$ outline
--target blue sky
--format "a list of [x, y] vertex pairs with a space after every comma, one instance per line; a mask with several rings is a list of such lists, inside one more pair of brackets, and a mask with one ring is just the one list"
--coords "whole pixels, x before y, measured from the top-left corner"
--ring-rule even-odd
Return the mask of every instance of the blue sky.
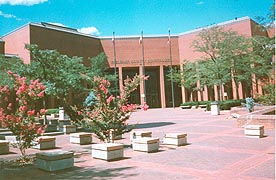
[[274, 0], [0, 0], [0, 37], [17, 28], [22, 26], [30, 22], [46, 22], [55, 23], [77, 29], [82, 32], [100, 36], [112, 36], [113, 31], [118, 35], [139, 35], [143, 29], [145, 35], [167, 34], [169, 27], [172, 34], [176, 34], [217, 23], [226, 21], [241, 17], [248, 16], [254, 19], [258, 16], [262, 16], [266, 17]]

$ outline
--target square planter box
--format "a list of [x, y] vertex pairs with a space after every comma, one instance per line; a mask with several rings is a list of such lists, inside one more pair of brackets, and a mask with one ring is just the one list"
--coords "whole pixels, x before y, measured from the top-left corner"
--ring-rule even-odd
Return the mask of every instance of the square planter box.
[[5, 140], [0, 140], [0, 154], [8, 154], [9, 152], [9, 141]]
[[76, 126], [74, 125], [62, 125], [64, 126], [60, 126], [59, 130], [60, 132], [64, 132], [66, 134], [72, 133], [76, 132]]
[[50, 152], [46, 152], [38, 153], [36, 155], [36, 166], [40, 169], [42, 169], [48, 171], [55, 171], [70, 168], [74, 166], [74, 161], [73, 152], [65, 151], [54, 151]]
[[264, 126], [262, 125], [247, 125], [246, 127], [245, 125], [244, 132], [247, 137], [253, 137], [262, 138], [264, 135]]
[[134, 131], [130, 133], [130, 140], [131, 142], [135, 139], [146, 137], [152, 137], [152, 132], [150, 131]]
[[159, 147], [159, 139], [157, 138], [153, 138], [145, 137], [143, 138], [133, 139], [133, 143], [132, 146], [134, 151], [153, 152], [158, 151]]
[[49, 127], [45, 128], [45, 132], [53, 132], [57, 131], [57, 125], [52, 124], [48, 124], [48, 126]]
[[183, 133], [167, 133], [163, 139], [163, 142], [164, 144], [173, 145], [179, 146], [187, 144], [187, 134]]
[[70, 125], [71, 124], [70, 120], [58, 120], [58, 124], [60, 127], [66, 125]]
[[119, 159], [123, 158], [124, 154], [123, 150], [123, 146], [122, 144], [110, 143], [105, 143], [101, 144], [98, 144], [92, 145], [92, 157], [95, 158], [105, 160], [107, 161]]
[[42, 150], [49, 149], [54, 149], [56, 146], [56, 139], [55, 137], [47, 136], [40, 136], [42, 137], [38, 137], [37, 140], [37, 142], [40, 138], [41, 139], [39, 144], [37, 144], [34, 146], [33, 147], [33, 148]]
[[79, 144], [82, 145], [87, 144], [91, 144], [92, 142], [92, 134], [90, 133], [73, 133], [71, 134], [70, 135], [70, 142], [73, 143]]

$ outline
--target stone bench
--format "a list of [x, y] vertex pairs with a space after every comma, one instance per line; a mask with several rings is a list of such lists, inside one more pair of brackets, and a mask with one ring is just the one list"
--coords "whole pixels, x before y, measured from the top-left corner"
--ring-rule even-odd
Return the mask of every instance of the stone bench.
[[123, 146], [122, 144], [112, 143], [104, 143], [102, 144], [96, 144], [92, 145], [92, 157], [98, 159], [107, 160], [107, 161], [119, 159], [123, 158], [124, 155]]
[[167, 133], [163, 139], [163, 142], [164, 144], [173, 145], [179, 146], [187, 144], [187, 134], [183, 133]]
[[253, 137], [262, 138], [264, 135], [264, 126], [262, 125], [246, 125], [244, 128], [244, 134], [248, 137]]
[[8, 154], [9, 152], [9, 141], [5, 140], [0, 140], [0, 154]]
[[135, 139], [147, 137], [152, 137], [152, 132], [150, 131], [134, 131], [130, 133], [130, 140], [131, 142]]
[[74, 133], [70, 134], [70, 143], [74, 143], [82, 145], [89, 144], [93, 143], [92, 142], [92, 135], [91, 133], [87, 133], [81, 132], [83, 133]]
[[133, 143], [132, 146], [134, 151], [152, 152], [158, 151], [159, 147], [159, 139], [157, 138], [144, 137], [144, 138], [133, 139]]
[[48, 171], [54, 171], [61, 170], [69, 168], [74, 167], [74, 161], [73, 152], [65, 151], [51, 151], [53, 152], [48, 152], [36, 153], [36, 166], [40, 169], [42, 169]]
[[53, 149], [56, 148], [56, 138], [51, 136], [40, 136], [42, 137], [38, 137], [36, 140], [36, 144], [37, 145], [33, 146], [33, 148], [41, 150], [49, 149]]
[[64, 126], [60, 126], [59, 129], [60, 132], [64, 132], [66, 134], [75, 133], [76, 131], [76, 126], [74, 125], [62, 125]]

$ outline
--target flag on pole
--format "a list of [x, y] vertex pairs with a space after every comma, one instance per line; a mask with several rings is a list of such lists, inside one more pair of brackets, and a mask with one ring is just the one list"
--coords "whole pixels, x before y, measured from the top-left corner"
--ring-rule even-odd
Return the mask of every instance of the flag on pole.
[[142, 35], [141, 34], [139, 41], [140, 46], [141, 45], [143, 40]]
[[168, 42], [166, 43], [170, 44], [171, 40], [170, 33], [170, 27], [168, 30], [169, 33], [168, 38]]
[[113, 32], [112, 41], [113, 45], [115, 42], [115, 38], [114, 35], [115, 37], [115, 32]]

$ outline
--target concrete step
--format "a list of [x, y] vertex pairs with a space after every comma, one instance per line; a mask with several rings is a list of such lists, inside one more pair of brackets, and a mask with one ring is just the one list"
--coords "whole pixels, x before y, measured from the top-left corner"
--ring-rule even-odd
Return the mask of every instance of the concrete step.
[[6, 128], [0, 128], [0, 132], [6, 132], [10, 130]]

